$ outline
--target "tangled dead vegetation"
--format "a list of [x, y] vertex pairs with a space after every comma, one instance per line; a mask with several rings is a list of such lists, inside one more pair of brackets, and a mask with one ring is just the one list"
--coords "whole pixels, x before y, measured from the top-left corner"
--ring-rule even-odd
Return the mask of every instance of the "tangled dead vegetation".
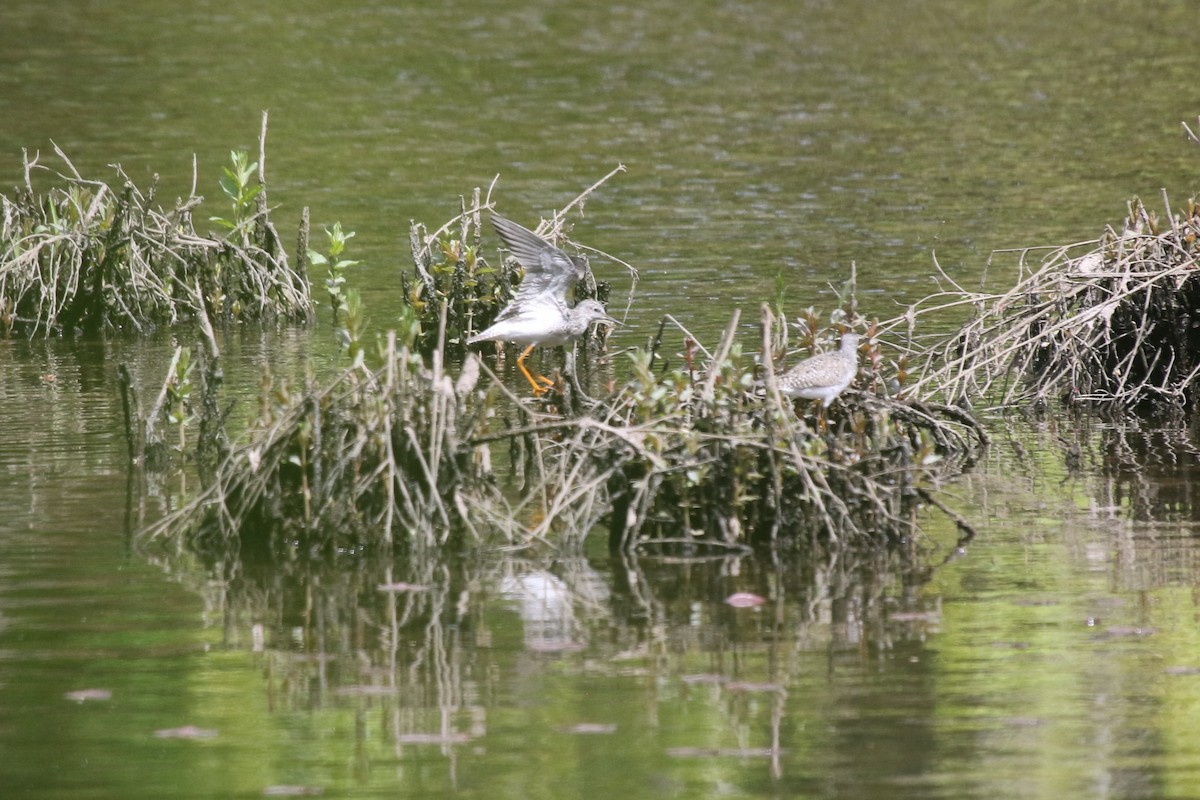
[[[620, 383], [603, 372], [602, 338], [585, 341], [582, 367], [537, 400], [518, 396], [474, 353], [461, 358], [462, 343], [505, 299], [521, 276], [511, 262], [494, 274], [479, 255], [481, 202], [478, 190], [459, 215], [431, 235], [413, 225], [413, 252], [418, 274], [405, 284], [408, 312], [372, 358], [356, 335], [350, 365], [326, 381], [311, 380], [301, 389], [266, 380], [259, 419], [233, 448], [213, 438], [208, 452], [222, 454], [196, 499], [149, 530], [153, 537], [183, 538], [205, 552], [256, 551], [287, 557], [367, 550], [429, 552], [470, 542], [522, 547], [547, 544], [576, 551], [601, 530], [612, 552], [735, 550], [792, 542], [821, 546], [885, 547], [911, 538], [920, 508], [937, 506], [968, 533], [971, 527], [939, 502], [934, 492], [941, 480], [968, 466], [988, 438], [969, 413], [917, 397], [908, 386], [907, 358], [887, 359], [878, 324], [867, 324], [858, 312], [853, 274], [827, 324], [812, 308], [791, 323], [764, 305], [757, 348], [737, 341], [738, 313], [712, 349], [669, 317], [646, 347], [632, 349]], [[813, 423], [813, 404], [784, 398], [775, 376], [794, 356], [828, 348], [842, 331], [855, 331], [865, 340], [857, 382]], [[220, 402], [208, 398], [206, 419], [219, 419]], [[210, 397], [206, 385], [193, 394]]]
[[1121, 225], [1106, 227], [1099, 239], [1062, 246], [1002, 251], [995, 257], [1015, 256], [1018, 281], [1003, 294], [967, 290], [942, 273], [947, 288], [928, 299], [909, 318], [964, 307], [972, 309], [971, 319], [942, 346], [929, 353], [923, 373], [913, 390], [922, 395], [939, 395], [953, 402], [968, 402], [1000, 407], [1039, 407], [1053, 401], [1104, 409], [1134, 409], [1158, 413], [1196, 408], [1200, 350], [1200, 206], [1193, 198], [1180, 210], [1173, 209], [1164, 190], [1159, 213], [1134, 198]]
[[[201, 233], [194, 218], [204, 199], [194, 191], [167, 209], [159, 205], [156, 182], [142, 189], [117, 165], [115, 183], [84, 178], [61, 150], [54, 150], [62, 166], [55, 172], [26, 153], [23, 184], [9, 196], [0, 195], [0, 335], [44, 336], [65, 333], [121, 330], [138, 332], [195, 318], [202, 309], [214, 320], [308, 319], [314, 309], [303, 263], [292, 267], [268, 211], [264, 179], [266, 116], [257, 163], [244, 153], [235, 153], [221, 186], [230, 201], [229, 217], [212, 219], [225, 235]], [[58, 184], [42, 194], [35, 190], [35, 173], [52, 172]]]
[[470, 361], [456, 382], [443, 370], [439, 354], [429, 363], [414, 349], [412, 340], [401, 342], [390, 332], [380, 355], [384, 365], [373, 371], [356, 362], [325, 383], [294, 389], [283, 382], [266, 381], [259, 418], [248, 433], [245, 443], [232, 449], [204, 490], [180, 513], [163, 520], [150, 530], [151, 536], [172, 535], [184, 529], [190, 541], [204, 551], [250, 550], [275, 554], [326, 555], [348, 549], [412, 549], [441, 547], [469, 532], [476, 533], [499, 497], [486, 464], [477, 464], [471, 449], [464, 446], [462, 431], [475, 425], [466, 401], [478, 376], [477, 360]]
[[[932, 494], [942, 478], [963, 468], [987, 437], [964, 413], [863, 390], [847, 394], [831, 409], [828, 430], [818, 433], [777, 390], [769, 367], [763, 379], [735, 339], [737, 316], [713, 351], [686, 335], [682, 351], [693, 354], [677, 365], [662, 355], [664, 332], [650, 349], [633, 351], [631, 380], [579, 414], [548, 414], [542, 405], [519, 402], [477, 358], [468, 359], [456, 380], [447, 373], [439, 350], [427, 361], [412, 344], [389, 337], [379, 370], [350, 366], [330, 382], [297, 392], [275, 385], [264, 398], [260, 420], [217, 470], [215, 478], [192, 503], [151, 530], [155, 536], [183, 536], [204, 550], [250, 549], [296, 554], [368, 549], [424, 551], [465, 542], [503, 542], [512, 547], [550, 542], [573, 551], [605, 526], [612, 551], [745, 549], [758, 544], [789, 542], [875, 546], [893, 544], [913, 534], [919, 507], [937, 505], [970, 530]], [[864, 387], [886, 384], [877, 353], [870, 353], [871, 371], [859, 377]], [[782, 327], [764, 307], [763, 339], [769, 353]]]
[[[831, 410], [828, 430], [823, 433], [805, 419], [805, 409], [780, 395], [769, 365], [762, 380], [755, 377], [757, 366], [734, 339], [739, 320], [736, 314], [717, 347], [710, 351], [685, 332], [682, 363], [675, 367], [662, 354], [662, 330], [653, 348], [631, 352], [632, 377], [624, 386], [579, 419], [532, 428], [539, 433], [557, 429], [557, 435], [542, 443], [537, 492], [526, 494], [539, 504], [534, 535], [546, 536], [558, 525], [566, 535], [584, 535], [606, 520], [610, 549], [615, 551], [742, 548], [769, 543], [880, 545], [894, 543], [914, 533], [916, 508], [936, 502], [930, 491], [946, 475], [961, 469], [987, 437], [971, 418], [957, 410], [889, 397], [866, 388], [843, 395]], [[888, 383], [876, 343], [858, 380], [864, 388]], [[771, 353], [786, 327], [764, 306], [762, 324], [763, 353]]]

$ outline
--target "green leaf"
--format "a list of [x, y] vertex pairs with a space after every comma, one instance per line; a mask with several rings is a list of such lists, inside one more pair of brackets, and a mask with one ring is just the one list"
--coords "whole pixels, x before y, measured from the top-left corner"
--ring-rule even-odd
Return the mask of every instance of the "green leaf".
[[240, 202], [244, 205], [248, 203], [261, 193], [263, 186], [262, 184], [254, 184], [245, 188], [240, 198]]
[[236, 176], [227, 170], [226, 174], [219, 179], [219, 183], [220, 187], [225, 194], [232, 199], [237, 200], [240, 188]]
[[253, 162], [248, 165], [240, 169], [240, 180], [243, 185], [248, 184], [251, 178], [256, 172], [258, 168], [258, 162]]

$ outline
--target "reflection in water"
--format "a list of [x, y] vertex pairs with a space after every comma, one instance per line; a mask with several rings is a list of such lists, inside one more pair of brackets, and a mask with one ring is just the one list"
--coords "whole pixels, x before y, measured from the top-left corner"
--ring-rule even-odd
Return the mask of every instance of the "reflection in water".
[[[633, 756], [632, 768], [686, 784], [716, 760], [731, 775], [761, 770], [779, 781], [802, 770], [812, 745], [803, 731], [812, 708], [848, 691], [840, 702], [874, 707], [878, 701], [854, 675], [869, 661], [899, 649], [917, 652], [936, 619], [919, 601], [920, 584], [930, 575], [897, 552], [855, 556], [850, 552], [781, 559], [774, 567], [752, 558], [625, 560], [602, 566], [577, 557], [545, 563], [496, 557], [490, 564], [415, 562], [394, 568], [348, 557], [339, 563], [297, 563], [282, 569], [230, 561], [215, 568], [224, 577], [199, 586], [229, 648], [254, 652], [264, 668], [271, 707], [281, 714], [318, 713], [337, 727], [354, 718], [354, 746], [365, 776], [385, 739], [390, 758], [414, 767], [428, 762], [413, 748], [434, 747], [444, 760], [443, 779], [458, 787], [478, 770], [500, 769], [517, 729], [561, 757], [572, 751], [571, 739], [587, 734], [647, 743], [647, 751]], [[863, 733], [852, 725], [822, 746], [850, 752], [862, 745]], [[737, 590], [765, 597], [763, 605], [737, 608], [725, 601]]]
[[506, 575], [500, 579], [498, 588], [502, 598], [510, 602], [517, 608], [523, 627], [523, 638], [526, 649], [535, 652], [550, 652], [583, 649], [585, 632], [575, 609], [578, 604], [593, 614], [607, 604], [607, 588], [599, 576], [584, 562], [581, 569], [572, 576], [576, 579], [571, 586], [547, 570], [536, 570]]
[[[186, 334], [137, 341], [118, 338], [94, 341], [50, 340], [0, 340], [0, 479], [6, 483], [0, 494], [0, 514], [44, 525], [93, 524], [98, 508], [115, 515], [123, 508], [126, 530], [131, 532], [170, 509], [188, 487], [186, 476], [176, 473], [130, 473], [116, 365], [128, 363], [136, 389], [148, 406], [159, 389], [176, 342], [189, 343]], [[304, 326], [269, 331], [248, 326], [227, 331], [220, 342], [229, 383], [257, 387], [264, 369], [299, 384], [311, 362], [319, 363], [330, 355]], [[232, 429], [240, 429], [256, 411], [252, 400], [243, 398], [232, 406]]]
[[1193, 587], [1200, 572], [1200, 481], [1196, 475], [1200, 459], [1200, 430], [1195, 419], [1189, 424], [1154, 425], [1138, 421], [1103, 424], [1087, 430], [1087, 434], [1077, 434], [1075, 449], [1097, 467], [1091, 480], [1094, 507], [1099, 518], [1106, 519], [1114, 533], [1113, 546], [1117, 581], [1125, 590], [1146, 591], [1167, 586]]
[[1200, 572], [1200, 539], [1196, 533], [1200, 515], [1200, 431], [1195, 420], [1098, 419], [1076, 414], [1065, 420], [1039, 419], [1035, 435], [1010, 429], [1008, 444], [1017, 453], [1016, 469], [1029, 476], [1041, 475], [1053, 482], [1056, 491], [1079, 492], [1087, 523], [1105, 538], [1079, 546], [1090, 568], [1098, 572], [1114, 568], [1114, 577], [1121, 590], [1146, 591], [1168, 586], [1191, 586]]
[[[933, 527], [906, 551], [817, 552], [704, 559], [520, 560], [498, 554], [380, 564], [361, 554], [276, 567], [243, 560], [211, 565], [206, 580], [187, 556], [174, 553], [162, 565], [205, 600], [205, 623], [221, 635], [191, 669], [197, 700], [193, 711], [136, 723], [143, 736], [188, 725], [220, 733], [202, 746], [231, 746], [257, 761], [269, 754], [286, 762], [259, 785], [396, 788], [420, 774], [421, 796], [477, 791], [516, 798], [551, 789], [568, 774], [596, 788], [593, 796], [709, 795], [726, 785], [754, 795], [892, 797], [993, 796], [996, 785], [1028, 797], [1063, 783], [1084, 793], [1100, 783], [1154, 797], [1154, 764], [1196, 754], [1184, 737], [1200, 649], [1192, 627], [1195, 548], [1193, 541], [1138, 522], [1121, 509], [1092, 512], [1104, 525], [1087, 525], [1090, 499], [1072, 513], [1072, 494], [1096, 487], [1061, 468], [1068, 450], [1047, 448], [1050, 436], [1025, 444], [1026, 461], [987, 462], [965, 481], [982, 534], [961, 554], [956, 531]], [[49, 695], [84, 711], [102, 706], [120, 726], [139, 685], [107, 676], [53, 681]], [[29, 630], [29, 610], [10, 589], [24, 562], [0, 563], [0, 683], [11, 682]], [[113, 692], [111, 701], [78, 705], [63, 694], [91, 688]], [[737, 608], [726, 601], [737, 592], [763, 597], [762, 605]], [[264, 741], [232, 744], [239, 731]], [[82, 651], [103, 658], [103, 644]], [[1095, 757], [1102, 766], [1078, 772]]]

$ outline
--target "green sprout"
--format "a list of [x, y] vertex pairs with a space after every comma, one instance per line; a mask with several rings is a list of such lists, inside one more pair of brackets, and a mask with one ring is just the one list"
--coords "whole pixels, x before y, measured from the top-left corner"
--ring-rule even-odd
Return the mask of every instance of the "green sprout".
[[327, 266], [327, 274], [325, 285], [329, 297], [335, 325], [340, 317], [348, 312], [346, 282], [344, 273], [347, 268], [356, 265], [357, 261], [340, 258], [344, 251], [347, 241], [355, 236], [354, 231], [344, 232], [340, 222], [335, 222], [332, 229], [325, 229], [328, 241], [327, 255], [310, 249], [308, 253], [309, 262], [315, 266]]
[[232, 232], [240, 230], [245, 240], [253, 231], [253, 221], [257, 211], [255, 200], [263, 189], [262, 183], [254, 182], [259, 163], [250, 161], [250, 155], [245, 151], [235, 150], [230, 153], [232, 167], [225, 167], [219, 183], [224, 194], [230, 199], [232, 207], [232, 220], [219, 217], [209, 217], [211, 221]]

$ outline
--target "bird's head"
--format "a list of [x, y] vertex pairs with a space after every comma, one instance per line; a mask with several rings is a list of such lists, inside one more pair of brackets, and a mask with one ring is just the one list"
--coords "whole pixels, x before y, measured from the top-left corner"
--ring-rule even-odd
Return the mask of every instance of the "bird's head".
[[595, 323], [613, 326], [621, 325], [620, 321], [609, 315], [604, 305], [595, 299], [584, 299], [571, 310], [572, 328], [578, 328], [578, 334], [582, 334], [591, 325]]

